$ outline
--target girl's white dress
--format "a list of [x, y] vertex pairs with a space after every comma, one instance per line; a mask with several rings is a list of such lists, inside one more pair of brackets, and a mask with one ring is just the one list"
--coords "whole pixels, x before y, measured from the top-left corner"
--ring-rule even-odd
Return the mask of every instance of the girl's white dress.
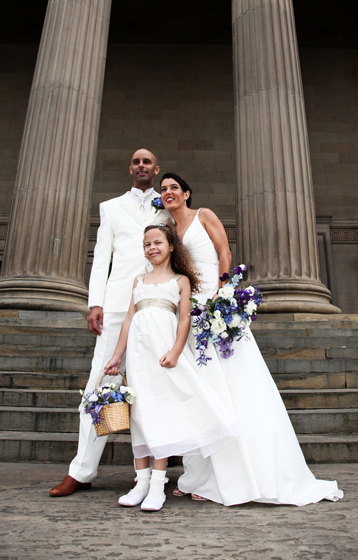
[[143, 284], [143, 277], [139, 277], [138, 283], [133, 292], [136, 311], [129, 330], [127, 346], [127, 382], [136, 392], [136, 397], [132, 406], [130, 423], [134, 458], [153, 456], [158, 459], [173, 455], [196, 454], [207, 457], [222, 448], [244, 431], [235, 414], [231, 412], [218, 396], [215, 390], [197, 371], [195, 357], [186, 344], [175, 368], [166, 368], [159, 365], [160, 358], [172, 348], [175, 342], [178, 322], [174, 311], [180, 300], [179, 288], [176, 277], [162, 284]]
[[[252, 334], [249, 329], [250, 341], [242, 339], [235, 343], [234, 355], [228, 359], [222, 359], [214, 347], [210, 345], [209, 354], [213, 359], [205, 366], [197, 367], [201, 375], [213, 385], [222, 389], [221, 394], [229, 408], [235, 410], [237, 417], [246, 430], [239, 438], [209, 458], [184, 457], [184, 474], [179, 478], [178, 487], [182, 492], [195, 493], [226, 506], [252, 501], [280, 504], [304, 505], [326, 499], [335, 501], [343, 497], [343, 492], [338, 489], [335, 481], [317, 480], [308, 468], [283, 402]], [[197, 268], [206, 282], [205, 289], [198, 299], [203, 303], [218, 290], [218, 257], [211, 239], [201, 224], [198, 211], [193, 222], [185, 234], [183, 243], [189, 250]], [[192, 336], [192, 346], [196, 347]]]

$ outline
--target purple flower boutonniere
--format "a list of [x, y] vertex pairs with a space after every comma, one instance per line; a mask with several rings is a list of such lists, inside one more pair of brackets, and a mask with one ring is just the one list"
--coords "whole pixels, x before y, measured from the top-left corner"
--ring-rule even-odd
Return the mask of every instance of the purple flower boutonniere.
[[158, 198], [154, 198], [151, 202], [151, 206], [154, 207], [156, 213], [160, 210], [164, 209], [164, 206], [161, 197], [156, 197]]

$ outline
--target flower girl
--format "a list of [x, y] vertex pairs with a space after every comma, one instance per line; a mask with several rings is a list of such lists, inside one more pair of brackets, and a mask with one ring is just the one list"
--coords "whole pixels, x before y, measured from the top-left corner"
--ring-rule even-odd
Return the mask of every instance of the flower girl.
[[[167, 457], [175, 455], [200, 455], [207, 457], [219, 450], [245, 430], [232, 411], [221, 401], [215, 390], [197, 371], [194, 357], [186, 343], [190, 325], [190, 293], [198, 290], [199, 280], [191, 264], [187, 251], [180, 241], [175, 229], [171, 224], [147, 226], [144, 237], [144, 253], [153, 266], [153, 272], [135, 278], [131, 304], [122, 328], [114, 355], [105, 367], [105, 374], [117, 375], [124, 353], [127, 348], [126, 366], [128, 382], [135, 391], [136, 397], [131, 409], [131, 426], [132, 446], [135, 459], [137, 484], [130, 492], [119, 499], [119, 504], [125, 506], [141, 505], [142, 510], [159, 511], [165, 502], [164, 485], [167, 481], [166, 472]], [[153, 456], [153, 469], [151, 474], [149, 466], [149, 456]], [[176, 313], [179, 304], [179, 321]]]

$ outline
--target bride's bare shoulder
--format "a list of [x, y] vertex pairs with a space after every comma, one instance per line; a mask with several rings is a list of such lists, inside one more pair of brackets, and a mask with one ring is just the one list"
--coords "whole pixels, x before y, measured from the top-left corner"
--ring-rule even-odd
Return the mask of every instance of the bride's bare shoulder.
[[206, 220], [214, 222], [218, 220], [219, 221], [220, 221], [216, 214], [210, 209], [208, 208], [200, 208], [200, 214], [199, 214], [201, 222]]

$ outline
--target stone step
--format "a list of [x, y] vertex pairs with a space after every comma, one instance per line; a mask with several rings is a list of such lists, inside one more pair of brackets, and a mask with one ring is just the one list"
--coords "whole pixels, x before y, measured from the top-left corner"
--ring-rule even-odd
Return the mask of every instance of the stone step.
[[0, 430], [22, 431], [26, 430], [32, 432], [57, 432], [61, 433], [68, 432], [78, 432], [79, 426], [78, 408], [56, 408], [40, 407], [36, 408], [30, 407], [2, 407], [0, 410]]
[[82, 389], [84, 390], [87, 382], [89, 373], [88, 372], [78, 373], [55, 373], [23, 372], [16, 371], [12, 372], [0, 372], [0, 387], [7, 388], [20, 388], [29, 389], [36, 388], [61, 389], [70, 389], [77, 390]]
[[[85, 389], [88, 378], [88, 372], [78, 373], [19, 372], [18, 370], [13, 372], [0, 372], [0, 387], [7, 388], [22, 388], [29, 389], [33, 388], [64, 389]], [[279, 389], [333, 389], [358, 388], [358, 372], [341, 372], [333, 373], [323, 372], [303, 373], [274, 373], [273, 378]]]
[[42, 346], [40, 343], [38, 346], [32, 345], [28, 346], [24, 345], [8, 344], [0, 346], [0, 357], [15, 357], [16, 359], [19, 357], [25, 356], [29, 358], [35, 358], [39, 356], [44, 357], [69, 357], [73, 358], [78, 357], [88, 357], [89, 355], [93, 356], [93, 348], [88, 346], [75, 346], [71, 347], [65, 346], [66, 347], [58, 346]]
[[358, 434], [348, 435], [333, 435], [311, 434], [309, 435], [298, 435], [299, 442], [307, 463], [354, 463], [358, 462]]
[[358, 408], [358, 388], [356, 389], [328, 389], [284, 390], [280, 390], [281, 396], [285, 404], [287, 410], [292, 410], [335, 409]]
[[358, 434], [358, 408], [346, 408], [344, 409], [324, 409], [302, 410], [289, 410], [289, 415], [294, 429], [297, 434]]
[[301, 350], [306, 348], [309, 349], [325, 349], [334, 348], [341, 349], [358, 348], [358, 332], [356, 336], [346, 337], [325, 337], [321, 336], [313, 337], [310, 336], [295, 338], [286, 332], [286, 337], [284, 333], [273, 336], [255, 336], [255, 340], [261, 349], [266, 350], [272, 348], [283, 350], [288, 349], [296, 349]]
[[298, 373], [302, 374], [309, 373], [328, 373], [351, 372], [358, 372], [358, 360], [349, 358], [345, 359], [292, 359], [288, 358], [280, 359], [264, 356], [265, 361], [271, 373], [271, 374], [280, 373]]
[[[33, 388], [29, 389], [15, 388], [17, 389], [0, 388], [0, 406], [15, 407], [65, 408], [79, 407], [81, 400], [78, 390], [53, 389], [53, 390]], [[358, 388], [356, 389], [317, 389], [295, 390], [281, 390], [280, 392], [287, 409], [297, 409], [354, 408], [358, 408]]]
[[[306, 329], [265, 331], [257, 330], [253, 330], [256, 341], [266, 347], [278, 345], [283, 348], [311, 346], [309, 347], [335, 347], [339, 348], [343, 345], [350, 347], [358, 347], [358, 326], [357, 329]], [[0, 344], [12, 346], [17, 345], [23, 345], [26, 349], [35, 346], [60, 348], [77, 347], [93, 347], [95, 343], [96, 337], [87, 330], [71, 329], [28, 328], [22, 327], [0, 327]]]
[[273, 378], [276, 384], [279, 389], [333, 389], [358, 388], [358, 372], [344, 372], [330, 373], [324, 372], [318, 373], [315, 372], [311, 373], [274, 373]]
[[[0, 457], [3, 462], [63, 462], [68, 464], [76, 454], [78, 438], [78, 434], [68, 433], [50, 433], [16, 432], [6, 431], [0, 433]], [[309, 435], [297, 435], [307, 463], [345, 463], [358, 462], [358, 435], [325, 435], [311, 434]], [[109, 436], [101, 461], [102, 464], [129, 465], [133, 464], [133, 458], [129, 434], [114, 434]]]
[[259, 312], [257, 320], [253, 324], [253, 328], [262, 328], [266, 330], [273, 329], [281, 329], [283, 324], [298, 329], [307, 328], [357, 328], [358, 322], [358, 314], [329, 314], [297, 313], [267, 314]]
[[62, 408], [69, 408], [78, 407], [81, 401], [81, 396], [77, 390], [65, 390], [57, 389], [53, 390], [41, 389], [8, 389], [4, 388], [0, 390], [0, 406], [15, 407], [23, 407]]
[[358, 335], [358, 323], [356, 328], [345, 329], [327, 328], [306, 328], [302, 329], [298, 328], [292, 329], [288, 326], [284, 328], [269, 329], [263, 328], [252, 328], [256, 341], [259, 338], [266, 341], [280, 339], [284, 341], [287, 337], [296, 341], [323, 338], [331, 341], [335, 341], [338, 339], [337, 343], [340, 344], [340, 340], [347, 337], [347, 340], [356, 339]]
[[63, 357], [63, 355], [45, 355], [41, 349], [37, 354], [31, 356], [23, 355], [0, 355], [0, 372], [33, 372], [82, 373], [89, 372], [91, 367], [92, 357], [93, 352], [90, 349], [87, 353], [82, 351], [83, 356], [79, 357], [77, 353]]
[[57, 347], [61, 348], [76, 347], [94, 347], [95, 341], [96, 340], [95, 336], [87, 331], [73, 332], [73, 329], [66, 329], [65, 334], [63, 329], [56, 333], [50, 334], [46, 328], [43, 332], [37, 332], [33, 329], [28, 332], [30, 329], [9, 329], [10, 332], [2, 334], [0, 326], [0, 342], [1, 346], [23, 346], [24, 348], [39, 347]]
[[[15, 407], [2, 407], [0, 410], [0, 430], [23, 431], [25, 426], [27, 431], [40, 432], [72, 432], [76, 433], [78, 430], [78, 408], [23, 407], [19, 408]], [[289, 410], [289, 415], [296, 433], [303, 434], [317, 433], [320, 434], [349, 434], [358, 433], [358, 408], [346, 408], [344, 409], [337, 409]]]
[[[5, 431], [0, 433], [0, 457], [3, 462], [62, 462], [69, 463], [77, 453], [78, 433], [22, 432]], [[105, 464], [126, 465], [133, 464], [133, 457], [131, 445], [131, 439], [129, 434], [114, 434], [109, 436], [108, 441], [105, 447], [101, 460], [101, 464]]]
[[280, 348], [278, 343], [278, 345], [268, 348], [261, 348], [261, 351], [264, 358], [276, 358], [282, 360], [292, 359], [300, 360], [304, 359], [313, 360], [318, 360], [333, 359], [342, 360], [353, 359], [357, 360], [358, 356], [358, 348], [354, 347], [329, 348], [325, 347], [319, 348], [311, 348], [305, 345], [303, 348], [295, 347]]

